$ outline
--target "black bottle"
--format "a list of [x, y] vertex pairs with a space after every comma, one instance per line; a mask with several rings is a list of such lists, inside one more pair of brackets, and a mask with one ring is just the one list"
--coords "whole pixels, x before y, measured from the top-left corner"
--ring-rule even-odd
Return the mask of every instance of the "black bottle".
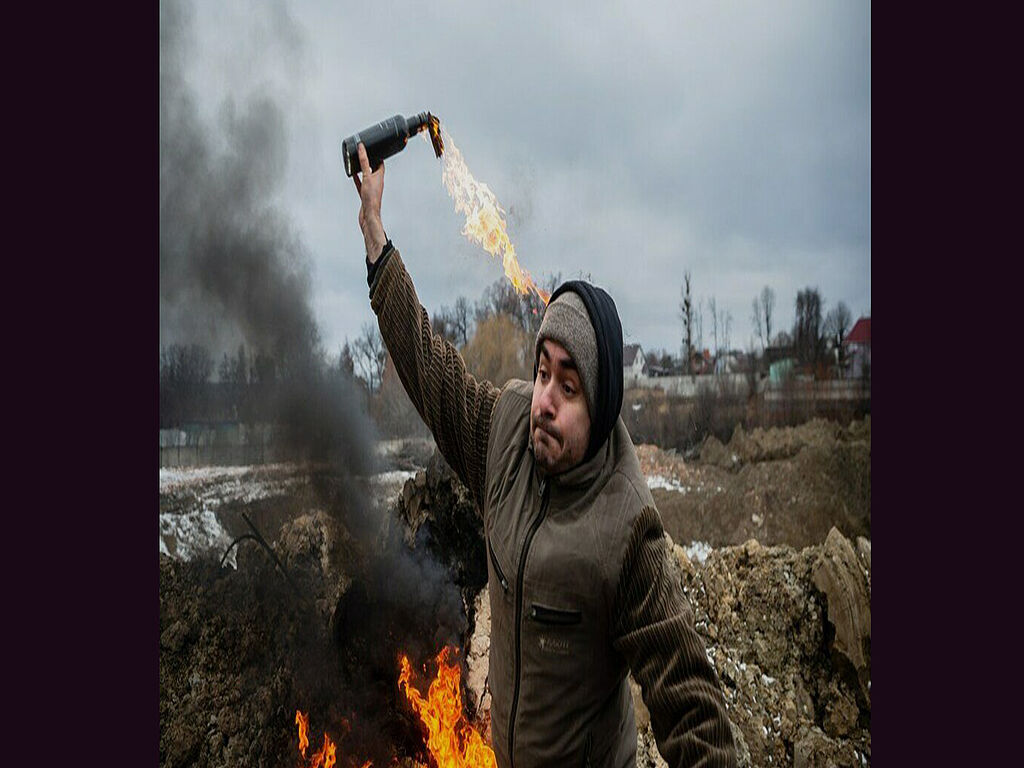
[[371, 170], [375, 171], [380, 165], [382, 160], [401, 151], [411, 137], [424, 130], [429, 130], [436, 157], [442, 156], [443, 148], [439, 126], [439, 120], [428, 112], [422, 112], [408, 119], [401, 115], [396, 115], [371, 127], [346, 138], [342, 143], [342, 156], [347, 177], [360, 170], [358, 155], [358, 145], [361, 141], [365, 146]]

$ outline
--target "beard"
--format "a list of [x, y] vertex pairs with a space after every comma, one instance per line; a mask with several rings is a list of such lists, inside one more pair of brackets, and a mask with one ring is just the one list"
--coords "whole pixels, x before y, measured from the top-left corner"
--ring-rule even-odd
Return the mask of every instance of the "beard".
[[549, 421], [538, 419], [533, 422], [532, 437], [534, 459], [542, 472], [548, 475], [560, 474], [578, 464], [583, 456], [585, 445], [578, 445], [572, 440], [566, 440], [565, 435]]

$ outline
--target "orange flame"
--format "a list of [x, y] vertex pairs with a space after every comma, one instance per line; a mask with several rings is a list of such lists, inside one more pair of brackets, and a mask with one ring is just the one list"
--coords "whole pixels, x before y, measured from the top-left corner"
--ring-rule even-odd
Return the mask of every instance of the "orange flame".
[[[337, 761], [337, 749], [335, 744], [325, 732], [324, 741], [321, 749], [313, 753], [309, 759], [308, 768], [334, 768]], [[297, 709], [295, 721], [298, 727], [299, 750], [305, 762], [306, 756], [306, 751], [309, 745], [308, 735], [309, 723], [309, 717]], [[368, 768], [372, 767], [372, 761], [368, 761], [360, 768]]]
[[538, 287], [528, 272], [519, 265], [514, 247], [509, 238], [504, 217], [505, 213], [486, 184], [477, 181], [469, 171], [462, 156], [447, 131], [441, 129], [446, 150], [442, 157], [444, 185], [455, 202], [456, 211], [465, 215], [466, 221], [462, 234], [483, 247], [493, 258], [500, 255], [505, 273], [518, 293], [525, 295], [532, 291], [547, 305], [551, 294]]
[[305, 758], [309, 742], [308, 739], [308, 726], [309, 728], [308, 716], [304, 716], [298, 709], [296, 712], [295, 722], [298, 726], [299, 750], [303, 758]]
[[496, 761], [493, 750], [485, 743], [480, 733], [464, 720], [462, 709], [462, 700], [460, 688], [461, 672], [458, 664], [448, 664], [449, 654], [458, 652], [446, 647], [436, 657], [438, 668], [436, 679], [429, 686], [427, 697], [423, 698], [417, 689], [410, 684], [412, 673], [411, 663], [405, 655], [400, 658], [401, 670], [398, 683], [428, 732], [427, 748], [439, 768], [496, 768]]

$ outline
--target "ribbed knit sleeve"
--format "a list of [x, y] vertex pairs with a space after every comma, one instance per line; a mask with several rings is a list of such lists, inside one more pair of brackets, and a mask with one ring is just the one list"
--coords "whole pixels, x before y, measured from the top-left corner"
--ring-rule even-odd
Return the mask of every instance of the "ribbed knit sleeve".
[[703, 642], [694, 629], [692, 612], [679, 584], [671, 577], [666, 560], [668, 552], [658, 511], [647, 507], [637, 519], [626, 551], [615, 601], [614, 647], [624, 656], [641, 688], [659, 750], [670, 766], [735, 766], [737, 759], [724, 699], [718, 678], [706, 655]]
[[381, 333], [406, 392], [432, 434], [443, 456], [472, 494], [479, 513], [483, 510], [487, 445], [493, 409], [500, 391], [490, 382], [477, 379], [467, 372], [464, 360], [454, 346], [442, 337], [433, 333], [427, 312], [420, 304], [411, 279], [397, 250], [391, 250], [386, 259], [380, 260], [371, 280], [370, 296], [372, 309], [377, 316]]

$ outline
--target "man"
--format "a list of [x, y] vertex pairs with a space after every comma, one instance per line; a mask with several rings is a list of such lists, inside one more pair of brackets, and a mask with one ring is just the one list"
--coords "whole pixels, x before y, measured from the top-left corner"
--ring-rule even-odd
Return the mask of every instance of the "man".
[[534, 383], [512, 380], [500, 389], [469, 374], [457, 349], [434, 333], [399, 254], [384, 234], [380, 213], [385, 166], [371, 173], [363, 145], [358, 148], [362, 177], [353, 176], [361, 201], [359, 223], [365, 242], [371, 305], [403, 385], [449, 464], [469, 489], [483, 518], [488, 556], [488, 580], [492, 622], [488, 680], [492, 696], [492, 743], [499, 767], [635, 765], [637, 741], [632, 699], [626, 677], [630, 669], [640, 685], [660, 751], [672, 766], [733, 766], [737, 760], [719, 682], [694, 627], [691, 610], [667, 567], [662, 525], [620, 414], [623, 390], [621, 325], [611, 296], [581, 280], [565, 283], [553, 293], [537, 336]]

